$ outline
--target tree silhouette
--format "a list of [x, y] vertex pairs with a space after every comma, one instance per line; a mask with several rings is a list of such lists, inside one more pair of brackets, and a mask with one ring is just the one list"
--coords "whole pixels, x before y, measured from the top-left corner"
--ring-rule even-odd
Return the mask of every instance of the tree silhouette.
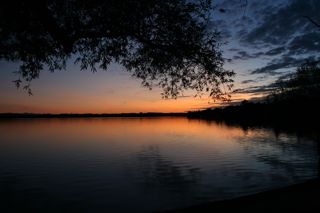
[[310, 97], [314, 98], [319, 97], [320, 81], [320, 61], [307, 61], [297, 68], [296, 72], [288, 76], [287, 79], [280, 79], [275, 83], [276, 87], [275, 93], [279, 95], [279, 94], [287, 98], [294, 98], [298, 101], [302, 101], [295, 96], [299, 95], [305, 98]]
[[[136, 77], [142, 80], [142, 85], [149, 88], [159, 85], [163, 90], [162, 95], [166, 98], [171, 97], [175, 98], [185, 90], [190, 89], [195, 90], [198, 95], [208, 91], [211, 97], [219, 99], [228, 99], [227, 91], [232, 87], [232, 80], [233, 72], [223, 69], [223, 61], [218, 41], [219, 33], [208, 27], [211, 9], [211, 0], [190, 1], [186, 0], [93, 0], [89, 1], [83, 0], [12, 0], [0, 2], [0, 35], [1, 39], [0, 50], [0, 57], [5, 60], [22, 62], [19, 70], [20, 78], [15, 82], [18, 87], [25, 82], [26, 89], [30, 89], [29, 85], [32, 80], [39, 77], [40, 72], [45, 69], [52, 71], [66, 68], [66, 61], [70, 58], [76, 57], [75, 62], [80, 64], [81, 69], [90, 69], [94, 72], [99, 67], [106, 70], [109, 64], [114, 62], [122, 65]], [[224, 91], [220, 88], [222, 84], [226, 86]]]
[[320, 23], [316, 21], [312, 18], [308, 16], [304, 16], [308, 21], [312, 23], [312, 24], [320, 29]]

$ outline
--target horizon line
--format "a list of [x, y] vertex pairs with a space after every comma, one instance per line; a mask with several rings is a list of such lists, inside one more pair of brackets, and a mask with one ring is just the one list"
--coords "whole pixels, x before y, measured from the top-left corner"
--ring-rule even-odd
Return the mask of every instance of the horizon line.
[[12, 113], [8, 112], [10, 113], [0, 113], [0, 118], [53, 118], [75, 118], [88, 117], [86, 118], [93, 117], [91, 118], [98, 117], [153, 117], [172, 116], [182, 116], [187, 115], [188, 112], [149, 112], [129, 113], [30, 113], [26, 112], [22, 113]]

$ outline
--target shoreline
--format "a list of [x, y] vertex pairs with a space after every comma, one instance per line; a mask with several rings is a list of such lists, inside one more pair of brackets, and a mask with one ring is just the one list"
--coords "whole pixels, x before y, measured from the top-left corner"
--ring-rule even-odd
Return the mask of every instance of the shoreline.
[[245, 196], [226, 200], [209, 202], [184, 208], [163, 211], [161, 212], [174, 213], [206, 212], [234, 212], [238, 211], [249, 212], [276, 212], [280, 211], [285, 212], [320, 212], [320, 178], [316, 178], [302, 183], [300, 183], [285, 187], [250, 195]]

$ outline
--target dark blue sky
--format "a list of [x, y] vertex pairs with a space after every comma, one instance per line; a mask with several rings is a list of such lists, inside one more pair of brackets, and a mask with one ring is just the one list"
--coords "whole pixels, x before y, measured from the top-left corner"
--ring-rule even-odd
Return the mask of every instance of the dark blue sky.
[[225, 53], [225, 57], [231, 60], [225, 66], [230, 67], [236, 71], [239, 88], [247, 88], [246, 91], [259, 92], [279, 77], [295, 70], [296, 67], [308, 60], [316, 60], [320, 58], [320, 30], [303, 16], [308, 16], [320, 22], [320, 1], [316, 0], [246, 0], [230, 0], [228, 1], [216, 1], [218, 8], [223, 8], [226, 12], [222, 15], [217, 13], [213, 16], [217, 21], [219, 29], [223, 29], [222, 37], [229, 43], [223, 47]]
[[[211, 28], [221, 31], [221, 37], [222, 47], [226, 61], [225, 68], [236, 71], [235, 88], [239, 93], [233, 95], [234, 101], [258, 97], [270, 88], [271, 84], [278, 78], [294, 71], [296, 67], [309, 59], [320, 60], [320, 30], [303, 16], [308, 16], [320, 22], [320, 0], [220, 0], [215, 2], [216, 9], [213, 13]], [[29, 97], [25, 91], [17, 90], [11, 81], [17, 78], [12, 72], [17, 69], [18, 63], [11, 63], [0, 61], [0, 112], [83, 112], [129, 112], [152, 111], [184, 111], [212, 106], [213, 102], [207, 97], [194, 98], [191, 91], [186, 91], [185, 96], [174, 100], [161, 100], [161, 90], [156, 88], [151, 91], [141, 87], [139, 80], [133, 78], [122, 68], [113, 64], [107, 72], [99, 71], [93, 74], [88, 71], [79, 72], [79, 67], [70, 61], [66, 71], [58, 71], [54, 73], [45, 72], [41, 73], [40, 78], [33, 82], [32, 87], [34, 95]], [[223, 8], [224, 12], [218, 10]]]

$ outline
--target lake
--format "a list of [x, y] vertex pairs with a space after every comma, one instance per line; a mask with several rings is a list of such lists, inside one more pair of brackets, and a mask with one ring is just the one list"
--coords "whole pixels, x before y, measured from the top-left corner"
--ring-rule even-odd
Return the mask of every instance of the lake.
[[0, 212], [11, 212], [17, 210], [47, 212], [149, 212], [184, 207], [205, 202], [232, 198], [298, 183], [316, 177], [318, 173], [318, 144], [311, 138], [291, 133], [283, 133], [264, 128], [242, 128], [238, 126], [228, 126], [222, 123], [178, 117], [160, 117], [158, 118], [102, 118], [24, 119], [0, 120], [0, 187], [1, 199]]

